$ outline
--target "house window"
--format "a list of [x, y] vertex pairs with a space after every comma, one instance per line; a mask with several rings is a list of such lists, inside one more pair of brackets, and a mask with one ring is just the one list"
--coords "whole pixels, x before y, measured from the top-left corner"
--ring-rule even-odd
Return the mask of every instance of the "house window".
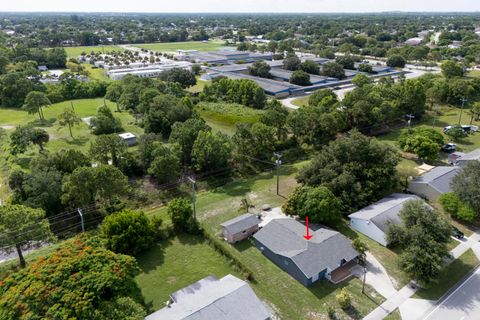
[[284, 260], [284, 263], [287, 267], [288, 265], [289, 264], [287, 260]]
[[247, 231], [248, 230], [244, 230], [243, 232], [242, 230], [242, 233], [246, 233]]

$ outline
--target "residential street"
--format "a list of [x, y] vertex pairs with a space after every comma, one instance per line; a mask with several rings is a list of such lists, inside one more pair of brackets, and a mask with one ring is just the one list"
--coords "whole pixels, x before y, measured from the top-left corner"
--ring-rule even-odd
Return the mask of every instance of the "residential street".
[[456, 289], [438, 306], [423, 319], [425, 320], [472, 320], [479, 319], [480, 311], [480, 268], [477, 268], [475, 272], [462, 284]]

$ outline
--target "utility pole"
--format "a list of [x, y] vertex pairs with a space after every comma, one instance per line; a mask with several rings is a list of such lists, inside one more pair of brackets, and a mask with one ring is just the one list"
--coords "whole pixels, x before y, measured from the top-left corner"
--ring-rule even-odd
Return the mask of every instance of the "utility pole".
[[195, 191], [196, 181], [191, 177], [189, 177], [187, 178], [192, 185], [192, 205], [194, 217], [195, 221], [196, 219], [196, 204], [195, 206], [196, 198], [196, 189]]
[[364, 292], [366, 279], [367, 268], [365, 267], [364, 267], [363, 283], [362, 284], [362, 294], [366, 293]]
[[438, 113], [438, 107], [434, 107], [435, 114], [433, 118], [432, 129], [436, 128], [435, 127], [436, 117], [437, 119]]
[[81, 220], [81, 224], [82, 232], [85, 232], [84, 221], [83, 213], [82, 212], [80, 208], [78, 208], [77, 211], [79, 215]]
[[408, 119], [408, 128], [410, 132], [411, 129], [411, 120], [416, 117], [412, 114], [407, 114], [406, 116]]
[[277, 181], [276, 190], [276, 194], [279, 195], [279, 171], [282, 161], [281, 163], [280, 157], [281, 159], [281, 154], [276, 152], [275, 151], [274, 155], [276, 158], [275, 164], [276, 170]]
[[458, 125], [461, 125], [461, 120], [464, 106], [465, 102], [469, 101], [467, 100], [469, 99], [465, 99], [464, 96], [460, 101], [462, 102], [461, 109], [459, 117]]

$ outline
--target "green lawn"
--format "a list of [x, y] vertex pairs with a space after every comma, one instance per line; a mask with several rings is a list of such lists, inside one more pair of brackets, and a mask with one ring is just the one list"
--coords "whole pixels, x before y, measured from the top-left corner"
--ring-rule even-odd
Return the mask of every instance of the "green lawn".
[[198, 93], [202, 92], [204, 88], [206, 85], [211, 83], [211, 81], [206, 81], [200, 80], [200, 76], [197, 76], [196, 78], [197, 82], [196, 85], [191, 87], [187, 88], [187, 92], [188, 91], [192, 93]]
[[469, 77], [476, 78], [480, 78], [480, 70], [472, 70], [474, 71], [469, 71], [466, 76]]
[[301, 107], [305, 105], [308, 105], [308, 101], [310, 96], [309, 95], [307, 96], [300, 97], [291, 101], [292, 104], [296, 106]]
[[89, 54], [93, 51], [96, 53], [97, 52], [105, 52], [118, 51], [122, 51], [126, 50], [119, 46], [113, 45], [108, 45], [102, 46], [98, 45], [100, 46], [83, 46], [69, 47], [65, 47], [65, 49], [67, 53], [68, 58], [76, 58], [81, 55], [82, 52]]
[[149, 313], [164, 307], [164, 303], [169, 299], [170, 294], [203, 278], [210, 275], [214, 275], [219, 278], [229, 274], [233, 274], [239, 276], [234, 270], [229, 261], [212, 248], [199, 237], [190, 235], [181, 235], [172, 239], [157, 244], [137, 257], [142, 273], [136, 277], [136, 281], [141, 290], [145, 302], [149, 308]]
[[91, 64], [82, 64], [83, 67], [84, 65], [86, 72], [87, 70], [89, 74], [89, 78], [96, 80], [107, 81], [112, 81], [106, 74], [106, 73], [105, 69], [101, 68], [93, 68]]
[[210, 126], [216, 131], [221, 131], [227, 134], [233, 134], [235, 130], [235, 125], [238, 123], [253, 123], [259, 121], [260, 117], [264, 111], [243, 106], [238, 104], [222, 103], [211, 103], [201, 102], [194, 108]]
[[442, 297], [445, 293], [470, 272], [479, 265], [479, 261], [471, 249], [470, 249], [443, 269], [435, 281], [430, 284], [425, 288], [418, 290], [413, 297], [414, 298], [433, 300], [437, 300]]
[[189, 41], [185, 42], [177, 42], [159, 43], [137, 44], [131, 46], [133, 46], [153, 51], [166, 52], [174, 53], [178, 50], [188, 50], [209, 51], [213, 51], [221, 49], [225, 47], [224, 42], [220, 41], [210, 41], [206, 42], [198, 41]]
[[384, 318], [384, 320], [402, 320], [400, 312], [398, 308], [396, 309], [391, 313]]

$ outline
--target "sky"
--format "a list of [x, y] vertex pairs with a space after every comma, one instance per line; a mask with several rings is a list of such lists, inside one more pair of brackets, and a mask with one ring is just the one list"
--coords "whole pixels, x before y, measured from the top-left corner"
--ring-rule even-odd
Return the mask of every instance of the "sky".
[[10, 11], [35, 12], [147, 12], [152, 13], [193, 12], [298, 12], [316, 13], [345, 12], [351, 13], [356, 12], [413, 11], [435, 11], [439, 12], [452, 11], [474, 12], [480, 10], [480, 0], [181, 0], [177, 1], [173, 0], [0, 0], [0, 12]]

